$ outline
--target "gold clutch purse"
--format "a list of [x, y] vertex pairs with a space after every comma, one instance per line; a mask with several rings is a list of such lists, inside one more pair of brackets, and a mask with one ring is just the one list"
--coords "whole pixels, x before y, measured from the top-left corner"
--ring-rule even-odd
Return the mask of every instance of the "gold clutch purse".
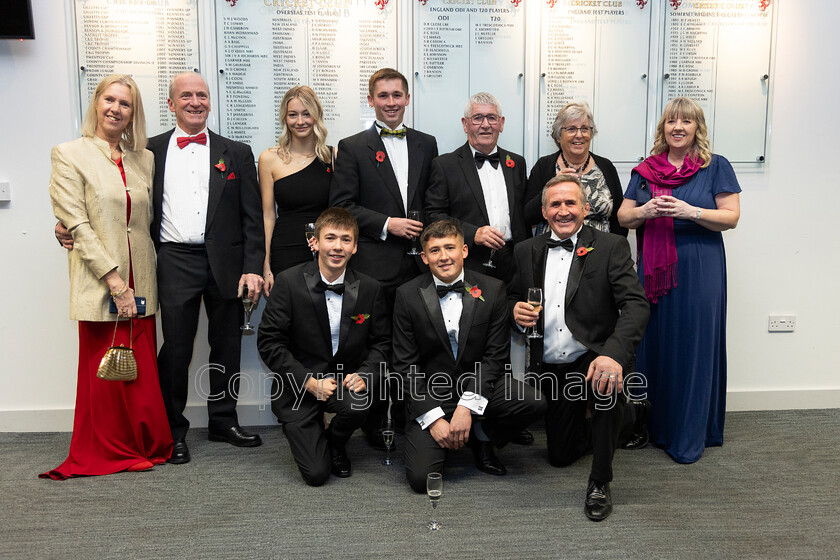
[[123, 381], [131, 381], [137, 379], [137, 365], [132, 346], [133, 330], [132, 320], [129, 319], [130, 332], [129, 341], [129, 347], [125, 349], [124, 345], [114, 346], [119, 319], [117, 319], [111, 345], [106, 352], [99, 365], [97, 372], [97, 377], [104, 380]]

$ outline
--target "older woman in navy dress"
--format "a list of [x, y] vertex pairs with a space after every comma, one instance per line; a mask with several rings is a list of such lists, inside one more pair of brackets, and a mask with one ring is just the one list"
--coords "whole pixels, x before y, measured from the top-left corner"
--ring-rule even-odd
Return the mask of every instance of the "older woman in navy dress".
[[711, 153], [703, 111], [695, 101], [687, 98], [677, 98], [668, 103], [658, 124], [653, 155], [634, 169], [617, 218], [623, 226], [637, 229], [639, 275], [651, 304], [650, 321], [637, 353], [637, 370], [647, 376], [649, 400], [652, 404], [650, 423], [651, 441], [660, 446], [678, 463], [693, 463], [701, 457], [706, 447], [723, 445], [726, 386], [726, 265], [722, 231], [736, 227], [740, 214], [739, 193], [741, 189], [731, 165], [724, 157]]

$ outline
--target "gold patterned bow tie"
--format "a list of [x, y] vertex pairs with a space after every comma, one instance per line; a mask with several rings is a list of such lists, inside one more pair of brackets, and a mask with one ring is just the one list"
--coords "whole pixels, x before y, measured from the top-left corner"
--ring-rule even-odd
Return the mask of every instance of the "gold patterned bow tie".
[[381, 128], [380, 132], [380, 136], [383, 137], [392, 136], [390, 137], [405, 138], [406, 136], [407, 128], [403, 126], [402, 128], [396, 131], [385, 128]]

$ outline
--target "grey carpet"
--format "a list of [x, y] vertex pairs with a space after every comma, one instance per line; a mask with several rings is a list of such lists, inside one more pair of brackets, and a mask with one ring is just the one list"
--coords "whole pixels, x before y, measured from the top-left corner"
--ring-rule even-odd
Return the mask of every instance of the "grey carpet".
[[588, 457], [565, 469], [555, 469], [545, 462], [545, 434], [537, 429], [534, 446], [508, 446], [498, 454], [510, 471], [504, 478], [477, 473], [468, 450], [452, 454], [437, 518], [445, 525], [437, 534], [425, 529], [431, 510], [426, 496], [415, 495], [408, 489], [399, 452], [395, 467], [381, 466], [383, 453], [370, 450], [358, 435], [348, 447], [355, 473], [350, 479], [331, 479], [323, 488], [308, 488], [301, 481], [280, 427], [261, 428], [264, 446], [249, 450], [206, 441], [206, 430], [191, 430], [188, 440], [194, 461], [184, 466], [163, 465], [144, 473], [125, 473], [57, 482], [36, 479], [38, 473], [58, 465], [66, 457], [70, 433], [0, 434], [0, 558], [640, 558], [840, 558], [840, 436], [840, 410], [729, 413], [724, 447], [709, 449], [695, 465], [678, 465], [657, 448], [615, 454], [614, 514], [597, 525], [583, 517], [582, 506], [589, 463]]

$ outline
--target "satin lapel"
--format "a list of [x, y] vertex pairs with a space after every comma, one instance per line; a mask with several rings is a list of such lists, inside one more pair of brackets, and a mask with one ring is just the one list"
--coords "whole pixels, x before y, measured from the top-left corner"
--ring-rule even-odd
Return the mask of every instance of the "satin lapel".
[[[474, 321], [474, 317], [477, 304], [487, 304], [486, 300], [483, 302], [473, 297], [465, 290], [462, 296], [462, 311], [459, 326], [458, 338], [459, 340], [459, 350], [456, 365], [460, 362], [462, 357], [465, 353], [464, 350], [469, 339], [470, 331]], [[465, 288], [471, 288], [476, 285], [469, 273], [465, 272]]]
[[[473, 155], [468, 142], [460, 148], [458, 153], [460, 165], [468, 185], [475, 198], [484, 219], [485, 223], [490, 224], [483, 191]], [[489, 163], [484, 164], [489, 166]]]
[[343, 296], [340, 322], [339, 343], [338, 354], [346, 344], [350, 329], [353, 324], [353, 320], [349, 317], [357, 313], [356, 307], [359, 293], [360, 281], [348, 268], [345, 277], [345, 290]]
[[310, 267], [303, 273], [308, 293], [311, 300], [320, 329], [322, 340], [326, 342], [326, 347], [332, 354], [332, 345], [328, 314], [326, 305], [325, 294], [315, 291], [315, 287], [320, 279], [320, 275], [317, 269], [317, 265], [313, 264], [314, 266]]
[[[509, 210], [509, 215], [511, 218], [516, 215], [514, 208], [516, 203], [516, 199], [514, 187], [515, 177], [513, 168], [506, 165], [506, 158], [509, 153], [499, 148], [500, 162], [502, 168], [505, 181], [508, 202]], [[511, 227], [514, 228], [514, 221], [511, 219]], [[512, 235], [513, 235], [513, 232], [508, 232]]]
[[422, 210], [422, 208], [416, 208], [413, 204], [417, 191], [420, 176], [420, 172], [424, 165], [425, 155], [420, 142], [414, 130], [408, 128], [406, 139], [408, 151], [408, 182], [406, 207], [410, 209]]
[[[153, 184], [153, 198], [154, 218], [158, 224], [160, 223], [162, 212], [162, 203], [164, 184], [165, 168], [169, 142], [174, 131], [174, 128], [166, 137], [166, 141], [157, 144], [152, 151], [154, 155], [155, 169]], [[151, 233], [155, 243], [159, 243], [160, 235], [160, 230]]]
[[569, 274], [565, 300], [565, 305], [568, 306], [573, 298], [579, 286], [581, 275], [590, 256], [579, 256], [575, 253], [579, 247], [587, 247], [594, 246], [594, 238], [588, 226], [582, 226], [580, 233], [579, 233]]
[[434, 281], [429, 276], [429, 283], [426, 287], [419, 290], [428, 315], [433, 326], [435, 332], [439, 338], [441, 343], [448, 353], [454, 360], [454, 356], [452, 352], [448, 334], [446, 330], [445, 324], [440, 305], [440, 300], [437, 294]]
[[[368, 132], [368, 146], [370, 150], [369, 156], [371, 165], [374, 167], [391, 195], [395, 200], [401, 210], [401, 216], [405, 217], [405, 205], [400, 191], [395, 172], [391, 163], [384, 145], [377, 131], [376, 125], [373, 125]], [[376, 158], [378, 152], [384, 153], [384, 160], [380, 163]]]
[[[241, 170], [235, 170], [231, 169], [231, 158], [228, 153], [227, 145], [223, 138], [208, 130], [210, 138], [210, 169], [209, 192], [207, 215], [206, 223], [208, 228], [212, 222], [217, 208], [221, 200], [226, 183], [226, 178], [230, 172], [241, 173]], [[227, 167], [224, 172], [215, 167], [222, 159]]]
[[[547, 255], [547, 249], [546, 242], [551, 233], [545, 233], [538, 237], [538, 241], [532, 246], [532, 256], [531, 260], [533, 268], [532, 272], [533, 276], [533, 285], [529, 287], [538, 287], [542, 289], [544, 294], [545, 286], [545, 274]], [[544, 332], [544, 313], [540, 313], [537, 328], [539, 332]], [[523, 293], [522, 297], [527, 300], [527, 293]]]

